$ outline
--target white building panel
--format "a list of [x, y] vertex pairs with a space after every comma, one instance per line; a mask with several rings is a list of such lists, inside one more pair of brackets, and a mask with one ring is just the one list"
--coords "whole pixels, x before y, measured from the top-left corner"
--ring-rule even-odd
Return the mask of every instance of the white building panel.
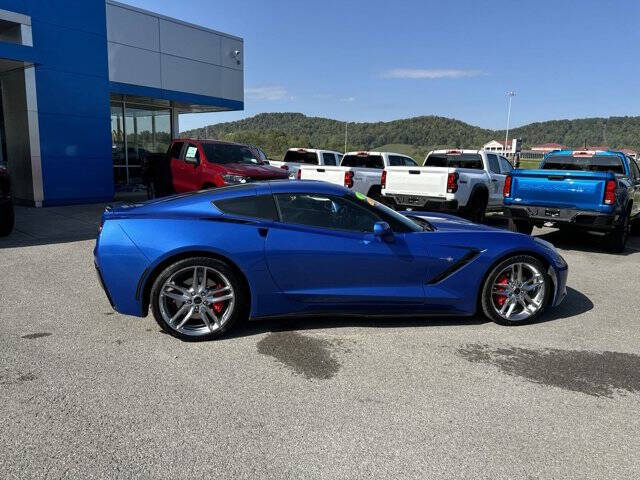
[[160, 47], [159, 20], [157, 17], [117, 5], [107, 4], [107, 37], [108, 41], [159, 52]]
[[220, 35], [174, 22], [160, 19], [161, 52], [180, 57], [218, 65], [221, 64], [221, 57], [220, 53], [222, 37]]
[[242, 39], [109, 0], [107, 0], [107, 24], [109, 47], [109, 77], [111, 81], [233, 100], [243, 101], [243, 80], [244, 56]]
[[109, 69], [109, 80], [111, 81], [143, 86], [158, 88], [162, 88], [161, 70], [160, 61], [160, 53], [111, 42], [108, 45]]

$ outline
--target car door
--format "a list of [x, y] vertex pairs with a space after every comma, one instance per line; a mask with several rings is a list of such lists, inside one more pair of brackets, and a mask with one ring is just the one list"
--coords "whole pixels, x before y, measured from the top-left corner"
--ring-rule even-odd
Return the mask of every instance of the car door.
[[349, 304], [355, 308], [359, 305], [401, 306], [419, 305], [424, 302], [424, 282], [427, 275], [428, 258], [414, 255], [402, 234], [395, 235], [393, 243], [388, 243], [373, 235], [373, 225], [382, 219], [375, 214], [347, 197], [310, 193], [282, 193], [275, 196], [282, 222], [276, 227], [270, 229], [266, 239], [266, 254], [267, 264], [275, 283], [292, 300], [316, 305], [314, 309]]
[[169, 163], [172, 181], [172, 185], [175, 192], [184, 192], [183, 174], [184, 164], [183, 152], [184, 142], [179, 142], [175, 141], [172, 145], [169, 151]]
[[203, 156], [201, 155], [199, 147], [194, 143], [189, 142], [186, 146], [184, 153], [183, 181], [184, 183], [185, 191], [191, 191], [200, 190], [202, 187], [202, 183], [200, 177], [200, 167]]
[[488, 165], [488, 172], [490, 181], [489, 188], [489, 206], [498, 206], [503, 204], [503, 191], [506, 175], [501, 172], [498, 156], [494, 154], [486, 154]]

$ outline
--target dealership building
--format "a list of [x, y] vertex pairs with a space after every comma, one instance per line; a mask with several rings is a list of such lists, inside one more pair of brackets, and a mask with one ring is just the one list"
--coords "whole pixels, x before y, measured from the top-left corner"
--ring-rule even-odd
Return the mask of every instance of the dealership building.
[[109, 0], [0, 0], [0, 160], [6, 161], [13, 183], [14, 198], [20, 203], [41, 206], [110, 201], [116, 191], [141, 183], [141, 161], [147, 153], [164, 152], [170, 141], [179, 131], [179, 115], [183, 113], [243, 110], [244, 106], [243, 39]]

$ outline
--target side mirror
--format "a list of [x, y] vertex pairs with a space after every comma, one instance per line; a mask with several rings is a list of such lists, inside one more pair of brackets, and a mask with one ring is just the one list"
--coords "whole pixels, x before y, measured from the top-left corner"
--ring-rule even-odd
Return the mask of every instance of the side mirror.
[[373, 235], [388, 243], [392, 243], [394, 241], [394, 237], [393, 232], [390, 227], [388, 223], [384, 222], [375, 222], [373, 229]]
[[193, 166], [197, 166], [199, 163], [199, 162], [198, 158], [194, 157], [185, 157], [184, 159], [185, 163], [195, 165]]

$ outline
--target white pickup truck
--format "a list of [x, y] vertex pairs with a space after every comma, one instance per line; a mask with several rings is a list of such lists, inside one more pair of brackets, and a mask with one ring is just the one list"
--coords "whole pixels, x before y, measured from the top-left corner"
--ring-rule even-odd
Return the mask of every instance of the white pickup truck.
[[282, 161], [269, 160], [269, 164], [289, 171], [290, 178], [295, 178], [299, 169], [302, 165], [329, 166], [335, 166], [339, 165], [343, 154], [335, 151], [301, 148], [291, 148], [286, 153]]
[[503, 189], [506, 176], [513, 168], [507, 159], [492, 152], [481, 150], [438, 150], [428, 153], [423, 168], [391, 167], [386, 170], [382, 187], [382, 193], [387, 204], [400, 208], [410, 208], [418, 210], [445, 211], [462, 214], [477, 222], [482, 222], [486, 210], [501, 210], [503, 206]]
[[347, 187], [377, 200], [382, 200], [381, 193], [381, 182], [383, 173], [387, 167], [403, 166], [411, 168], [418, 168], [416, 162], [410, 157], [403, 154], [388, 152], [359, 151], [361, 152], [350, 152], [345, 154], [339, 167], [320, 167], [302, 166], [298, 171], [297, 178], [303, 180], [319, 180]]

